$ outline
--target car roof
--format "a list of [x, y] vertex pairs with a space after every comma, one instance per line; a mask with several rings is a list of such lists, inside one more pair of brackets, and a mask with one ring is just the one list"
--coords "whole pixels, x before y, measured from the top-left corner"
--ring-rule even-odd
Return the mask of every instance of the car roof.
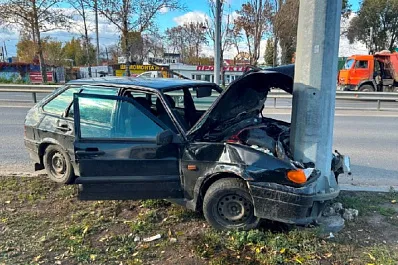
[[210, 82], [195, 80], [184, 79], [166, 78], [153, 78], [131, 77], [110, 77], [91, 78], [73, 80], [66, 83], [69, 85], [106, 85], [115, 86], [119, 85], [126, 86], [135, 86], [142, 87], [154, 90], [163, 91], [171, 90], [175, 88], [181, 87], [196, 86], [208, 85], [215, 86], [215, 84]]

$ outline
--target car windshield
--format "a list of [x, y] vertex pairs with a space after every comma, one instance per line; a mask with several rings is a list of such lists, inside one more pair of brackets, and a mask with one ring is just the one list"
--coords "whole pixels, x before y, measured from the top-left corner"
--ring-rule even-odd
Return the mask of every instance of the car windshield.
[[354, 62], [354, 59], [348, 59], [345, 64], [344, 67], [344, 69], [348, 70], [349, 68], [350, 70]]
[[207, 110], [215, 100], [220, 94], [219, 92], [213, 89], [211, 89], [211, 91], [210, 95], [202, 96], [198, 96], [197, 89], [198, 88], [191, 87], [193, 88], [188, 88], [166, 92], [164, 94], [172, 97], [175, 102], [176, 107], [179, 108], [185, 108], [187, 104], [190, 104], [190, 97], [192, 100], [196, 110]]
[[164, 92], [165, 97], [169, 104], [173, 113], [180, 122], [185, 130], [189, 130], [200, 118], [205, 112], [213, 103], [218, 97], [221, 94], [211, 86], [200, 86], [196, 87], [187, 87], [175, 90]]

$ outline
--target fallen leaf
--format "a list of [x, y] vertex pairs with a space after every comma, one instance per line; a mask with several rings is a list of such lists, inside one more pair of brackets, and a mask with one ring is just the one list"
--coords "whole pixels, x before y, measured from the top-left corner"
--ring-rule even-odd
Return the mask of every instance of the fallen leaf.
[[330, 258], [332, 255], [332, 253], [327, 253], [324, 255], [326, 258]]
[[137, 256], [139, 253], [140, 252], [136, 252], [132, 254], [133, 257]]
[[88, 225], [86, 226], [85, 227], [82, 234], [84, 237], [85, 233], [86, 235], [89, 229], [89, 226]]
[[398, 201], [395, 200], [392, 200], [391, 203], [394, 204]]
[[367, 253], [370, 259], [374, 261], [377, 259], [370, 253]]
[[12, 202], [10, 201], [5, 201], [5, 204], [10, 204]]
[[281, 254], [285, 253], [286, 249], [284, 248], [283, 247], [280, 251]]
[[37, 255], [39, 256], [36, 256], [33, 260], [36, 262], [38, 262], [41, 257], [41, 255]]
[[90, 260], [95, 261], [96, 259], [97, 255], [93, 254], [90, 254]]

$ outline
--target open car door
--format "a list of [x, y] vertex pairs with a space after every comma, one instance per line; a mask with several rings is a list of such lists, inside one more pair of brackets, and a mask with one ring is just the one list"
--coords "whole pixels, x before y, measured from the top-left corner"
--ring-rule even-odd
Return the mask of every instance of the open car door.
[[82, 93], [74, 95], [74, 113], [75, 135], [74, 150], [80, 176], [75, 180], [79, 187], [79, 198], [83, 200], [129, 200], [157, 198], [183, 198], [179, 166], [179, 145], [170, 141], [159, 145], [156, 137], [167, 129], [155, 116], [132, 99], [126, 97], [108, 96]]

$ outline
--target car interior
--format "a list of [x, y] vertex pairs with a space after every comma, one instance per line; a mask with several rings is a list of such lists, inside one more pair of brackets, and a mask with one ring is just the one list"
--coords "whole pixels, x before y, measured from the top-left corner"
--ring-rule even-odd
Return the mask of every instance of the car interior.
[[[178, 91], [177, 90], [164, 93], [164, 98], [179, 123], [184, 130], [187, 131], [198, 121], [200, 117], [204, 114], [205, 110], [198, 110], [195, 105], [193, 97], [202, 98], [200, 97], [210, 96], [212, 92], [210, 88], [206, 94], [199, 95], [196, 88], [183, 88]], [[160, 98], [152, 94], [140, 92], [126, 91], [123, 95], [133, 99], [144, 108], [149, 111], [154, 115], [173, 131], [177, 132], [175, 127]], [[183, 96], [175, 96], [176, 92], [182, 92]], [[179, 100], [177, 104], [175, 99]]]

